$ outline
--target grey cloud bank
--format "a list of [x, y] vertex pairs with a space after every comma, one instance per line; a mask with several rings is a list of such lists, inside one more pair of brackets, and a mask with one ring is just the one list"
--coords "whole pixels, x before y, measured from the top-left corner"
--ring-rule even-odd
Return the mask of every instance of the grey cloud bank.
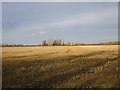
[[42, 40], [50, 38], [63, 38], [67, 41], [76, 41], [86, 43], [94, 43], [108, 41], [117, 41], [118, 34], [118, 28], [117, 30], [118, 24], [118, 10], [117, 3], [112, 3], [114, 2], [108, 3], [80, 3], [82, 2], [76, 3], [42, 3], [38, 2], [40, 3], [3, 3], [3, 43], [8, 44], [39, 44]]

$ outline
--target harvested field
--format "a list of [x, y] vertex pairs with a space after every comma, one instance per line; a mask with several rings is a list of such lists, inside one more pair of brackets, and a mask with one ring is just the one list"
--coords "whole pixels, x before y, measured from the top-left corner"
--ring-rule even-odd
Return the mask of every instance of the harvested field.
[[111, 88], [119, 87], [118, 74], [119, 76], [118, 69], [118, 58], [119, 58], [118, 53], [118, 45], [94, 45], [92, 46], [50, 46], [44, 47], [46, 46], [40, 47], [5, 47], [1, 48], [3, 49], [2, 55], [3, 53], [2, 60], [2, 82], [3, 88], [79, 88], [84, 87]]

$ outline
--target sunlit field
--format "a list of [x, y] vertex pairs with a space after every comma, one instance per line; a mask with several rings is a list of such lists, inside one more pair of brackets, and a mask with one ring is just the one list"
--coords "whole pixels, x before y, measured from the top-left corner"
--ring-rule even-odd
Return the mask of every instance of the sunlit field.
[[2, 82], [3, 88], [78, 88], [85, 87], [110, 88], [115, 88], [119, 87], [118, 78], [118, 49], [118, 45], [95, 45], [89, 46], [85, 45], [87, 46], [53, 46], [25, 47], [4, 47], [2, 48], [3, 52], [2, 61]]

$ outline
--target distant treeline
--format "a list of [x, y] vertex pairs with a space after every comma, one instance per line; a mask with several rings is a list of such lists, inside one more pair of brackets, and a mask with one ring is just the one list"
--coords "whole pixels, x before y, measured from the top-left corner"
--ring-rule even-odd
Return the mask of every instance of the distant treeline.
[[18, 45], [14, 45], [2, 44], [4, 45], [0, 45], [0, 46], [5, 47], [27, 47], [30, 46], [28, 47], [33, 46], [41, 46], [39, 45], [20, 45], [22, 44]]
[[84, 45], [84, 44], [77, 42], [69, 42], [65, 43], [64, 40], [65, 39], [55, 39], [51, 38], [47, 40], [43, 40], [41, 44], [41, 46], [73, 46]]
[[71, 42], [65, 43], [61, 41], [61, 43], [59, 40], [59, 44], [57, 41], [54, 41], [50, 44], [46, 42], [48, 41], [43, 41], [43, 43], [39, 45], [23, 45], [21, 44], [17, 45], [13, 44], [15, 45], [5, 44], [0, 45], [0, 46], [5, 47], [25, 47], [38, 46], [76, 46], [89, 45], [120, 45], [120, 40], [118, 43], [117, 41], [113, 42], [107, 42], [94, 44], [85, 44], [81, 43]]
[[114, 42], [110, 42], [98, 43], [101, 45], [120, 45], [120, 41], [116, 41]]
[[84, 44], [87, 45], [120, 45], [120, 42], [118, 41], [114, 41], [116, 42], [106, 42], [93, 44]]
[[42, 44], [36, 45], [20, 45], [22, 44], [18, 45], [13, 44], [15, 45], [5, 44], [0, 45], [0, 46], [5, 47], [27, 47], [30, 46], [28, 47], [33, 46], [73, 46], [86, 45], [84, 44], [80, 43], [82, 44], [72, 42], [64, 43], [59, 43], [56, 41], [55, 40], [52, 44], [48, 44], [45, 40]]
[[64, 40], [65, 39], [50, 39], [46, 40], [43, 40], [42, 44], [40, 45], [43, 46], [74, 46], [87, 45], [120, 45], [120, 41], [108, 42], [99, 43], [95, 44], [87, 44], [76, 42], [69, 42], [65, 43]]

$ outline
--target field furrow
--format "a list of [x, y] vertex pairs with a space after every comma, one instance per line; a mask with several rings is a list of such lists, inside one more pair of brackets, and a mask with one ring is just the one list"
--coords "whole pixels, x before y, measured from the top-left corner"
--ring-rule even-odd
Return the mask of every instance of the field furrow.
[[[113, 88], [114, 87], [119, 87], [118, 82], [118, 74], [119, 76], [118, 69], [118, 63], [119, 63], [118, 59], [120, 58], [118, 55], [118, 46], [116, 45], [101, 45], [99, 46], [67, 46], [61, 47], [63, 46], [53, 47], [29, 47], [3, 47], [3, 75], [3, 79], [2, 84], [3, 82], [3, 87], [5, 88], [12, 87], [10, 88], [17, 87], [15, 88], [24, 87], [32, 88], [30, 87], [43, 88], [63, 88], [61, 87], [68, 88], [91, 87], [98, 87], [102, 88], [107, 87]], [[25, 48], [26, 48], [26, 52], [25, 49]]]

